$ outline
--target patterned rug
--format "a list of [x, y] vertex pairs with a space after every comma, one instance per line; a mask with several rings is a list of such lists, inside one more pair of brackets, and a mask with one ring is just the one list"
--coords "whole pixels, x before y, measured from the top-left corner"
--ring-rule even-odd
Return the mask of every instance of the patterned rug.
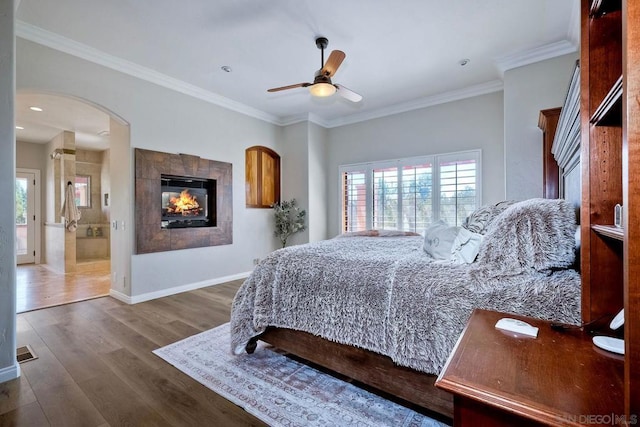
[[230, 350], [229, 323], [193, 336], [154, 351], [158, 356], [215, 392], [236, 404], [271, 426], [392, 426], [446, 426], [444, 424], [301, 363], [274, 352], [261, 342], [253, 355], [234, 356]]

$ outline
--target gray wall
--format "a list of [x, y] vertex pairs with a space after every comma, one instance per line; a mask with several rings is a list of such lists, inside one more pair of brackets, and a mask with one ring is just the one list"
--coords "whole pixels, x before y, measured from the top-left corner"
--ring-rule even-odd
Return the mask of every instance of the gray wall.
[[[124, 227], [113, 233], [112, 261], [121, 266], [115, 289], [127, 295], [134, 296], [245, 273], [252, 269], [252, 259], [263, 257], [277, 247], [272, 230], [272, 212], [267, 209], [246, 209], [245, 204], [244, 152], [247, 147], [258, 145], [270, 147], [284, 157], [281, 147], [282, 128], [155, 85], [22, 39], [17, 40], [18, 89], [26, 89], [70, 95], [93, 102], [120, 116], [130, 124], [130, 145], [135, 147], [172, 153], [182, 153], [233, 163], [233, 245], [228, 245], [140, 255], [125, 255], [134, 251], [126, 246], [134, 242], [133, 211], [125, 212], [115, 204], [116, 193], [125, 194], [129, 206], [133, 206], [133, 150], [123, 152], [111, 149], [112, 200], [111, 215], [113, 219], [126, 222]], [[302, 181], [293, 170], [288, 172], [288, 181]], [[126, 260], [116, 260], [118, 256], [130, 257], [130, 275], [127, 274]], [[289, 197], [304, 197], [295, 189], [284, 193]], [[113, 170], [114, 166], [126, 169], [121, 171]]]
[[309, 215], [308, 219], [309, 233], [309, 241], [312, 242], [322, 240], [328, 238], [327, 221], [328, 223], [327, 210], [327, 204], [328, 190], [327, 181], [329, 177], [327, 166], [327, 143], [330, 131], [310, 122], [309, 129], [308, 183], [309, 203]]
[[[306, 210], [308, 215], [311, 215], [309, 208], [308, 179], [308, 158], [309, 154], [308, 133], [309, 124], [305, 122], [295, 124], [283, 127], [283, 134], [281, 146], [281, 169], [282, 191], [281, 196], [282, 200], [289, 200], [295, 198], [299, 207]], [[291, 236], [287, 242], [287, 246], [309, 242], [309, 227], [307, 229]], [[280, 247], [279, 241], [277, 246]]]
[[282, 186], [282, 197], [284, 201], [295, 197], [299, 206], [307, 211], [306, 224], [306, 230], [291, 236], [286, 245], [318, 241], [327, 238], [327, 211], [326, 207], [327, 193], [327, 145], [329, 130], [310, 122], [302, 122], [283, 127]]
[[48, 153], [45, 152], [45, 145], [26, 142], [22, 141], [18, 141], [16, 145], [16, 166], [19, 168], [38, 169], [43, 173], [46, 166], [46, 158], [48, 158]]
[[482, 148], [482, 195], [484, 203], [495, 202], [504, 199], [503, 102], [503, 92], [489, 94], [391, 116], [331, 129], [329, 133], [327, 181], [328, 236], [334, 236], [339, 233], [340, 203], [340, 192], [338, 180], [338, 167], [345, 164], [394, 159], [417, 156], [461, 151]]
[[540, 110], [559, 107], [563, 104], [578, 54], [574, 53], [506, 71], [504, 77], [504, 113], [506, 192], [506, 198], [520, 200], [542, 196], [542, 133], [537, 125]]
[[[0, 153], [0, 192], [5, 198], [6, 205], [15, 207], [15, 180], [16, 164], [15, 121], [14, 103], [15, 81], [14, 6], [13, 0], [0, 0]], [[20, 369], [16, 359], [16, 291], [15, 218], [13, 209], [4, 209], [0, 215], [0, 383], [19, 377]]]

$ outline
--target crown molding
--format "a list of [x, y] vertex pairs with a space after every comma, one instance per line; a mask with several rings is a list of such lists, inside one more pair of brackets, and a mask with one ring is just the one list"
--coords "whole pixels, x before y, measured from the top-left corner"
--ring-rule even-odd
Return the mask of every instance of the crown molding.
[[333, 126], [331, 126], [331, 121], [329, 121], [315, 114], [309, 112], [308, 117], [308, 121], [325, 128], [329, 128]]
[[503, 77], [505, 71], [537, 62], [576, 52], [577, 50], [576, 46], [567, 40], [563, 40], [558, 42], [553, 43], [521, 51], [512, 54], [499, 57], [495, 59], [496, 66]]
[[460, 89], [418, 99], [375, 110], [332, 119], [327, 121], [324, 127], [331, 128], [347, 125], [415, 110], [481, 95], [498, 92], [503, 90], [503, 82], [500, 80], [495, 80], [484, 83], [475, 85]]
[[287, 126], [303, 122], [310, 122], [325, 128], [331, 128], [331, 122], [313, 113], [303, 113], [301, 114], [288, 116], [281, 118], [277, 125], [283, 126]]
[[106, 67], [155, 84], [202, 100], [236, 112], [277, 125], [280, 119], [276, 116], [232, 100], [183, 81], [163, 74], [151, 69], [117, 57], [60, 35], [16, 19], [16, 36]]
[[[169, 76], [112, 55], [60, 35], [16, 19], [16, 36], [106, 67], [213, 104], [279, 126], [287, 126], [301, 122], [308, 121], [326, 128], [332, 128], [397, 114], [503, 90], [503, 81], [495, 80], [461, 89], [422, 98], [370, 111], [329, 119], [325, 119], [312, 113], [280, 117], [246, 105]], [[503, 75], [506, 70], [566, 54], [576, 52], [576, 47], [566, 40], [505, 56], [496, 59], [496, 64]]]

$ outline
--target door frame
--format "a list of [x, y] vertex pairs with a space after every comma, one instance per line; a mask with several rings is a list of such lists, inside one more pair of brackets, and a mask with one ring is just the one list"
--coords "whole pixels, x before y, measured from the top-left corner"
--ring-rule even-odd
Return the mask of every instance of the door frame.
[[41, 264], [41, 249], [42, 245], [41, 240], [42, 223], [41, 218], [41, 171], [37, 169], [21, 168], [16, 168], [16, 175], [19, 173], [27, 173], [35, 175], [34, 198], [34, 213], [35, 217], [34, 224], [34, 251], [35, 249], [34, 264]]

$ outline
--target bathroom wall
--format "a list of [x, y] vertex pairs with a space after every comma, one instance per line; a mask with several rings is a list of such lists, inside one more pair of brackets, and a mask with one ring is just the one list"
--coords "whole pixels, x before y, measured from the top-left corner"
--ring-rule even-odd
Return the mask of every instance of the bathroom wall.
[[60, 213], [65, 194], [67, 182], [75, 180], [75, 154], [71, 154], [75, 149], [75, 133], [64, 130], [45, 145], [45, 153], [52, 153], [57, 149], [63, 149], [69, 152], [60, 155], [58, 159], [50, 159], [46, 163], [46, 168], [43, 174], [45, 197], [46, 202], [44, 211], [45, 217], [45, 229], [43, 245], [43, 251], [47, 265], [52, 269], [59, 272], [66, 273], [75, 271], [76, 261], [76, 254], [75, 233], [69, 232], [64, 228], [64, 221]]
[[76, 176], [90, 176], [90, 207], [80, 207], [81, 217], [76, 234], [76, 261], [103, 259], [110, 257], [109, 230], [109, 219], [107, 213], [103, 209], [103, 183], [108, 182], [108, 175], [103, 174], [103, 152], [81, 149], [76, 149]]

